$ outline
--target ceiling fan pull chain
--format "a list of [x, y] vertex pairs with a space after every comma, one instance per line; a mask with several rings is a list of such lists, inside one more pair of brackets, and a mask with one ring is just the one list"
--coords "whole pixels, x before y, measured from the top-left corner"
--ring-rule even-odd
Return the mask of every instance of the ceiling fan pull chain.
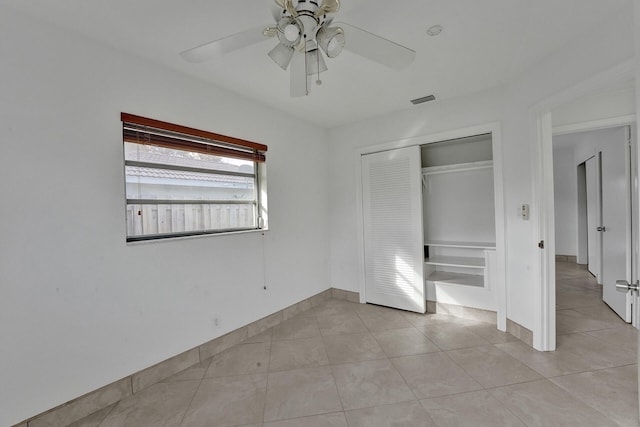
[[318, 77], [316, 81], [316, 83], [319, 87], [322, 83], [322, 82], [320, 78], [320, 51], [317, 46], [316, 48], [316, 52], [317, 66], [317, 75]]
[[316, 64], [318, 72], [318, 80], [316, 80], [316, 83], [319, 87], [322, 83], [322, 80], [320, 80], [320, 48], [319, 50], [318, 45], [316, 42]]
[[305, 95], [308, 95], [309, 93], [308, 81], [309, 79], [307, 78], [308, 74], [307, 53], [307, 36], [305, 33], [303, 37], [304, 41], [304, 54], [305, 74], [304, 72], [305, 78]]

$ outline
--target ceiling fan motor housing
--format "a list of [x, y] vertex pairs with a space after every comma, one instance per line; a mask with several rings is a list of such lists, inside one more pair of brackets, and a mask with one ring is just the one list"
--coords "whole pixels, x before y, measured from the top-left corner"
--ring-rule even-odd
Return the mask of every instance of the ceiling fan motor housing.
[[[297, 16], [292, 16], [300, 25], [302, 33], [300, 35], [307, 41], [314, 41], [316, 37], [316, 34], [324, 21], [323, 16], [318, 17], [317, 13], [320, 7], [316, 1], [299, 0], [295, 8]], [[290, 16], [286, 8], [282, 11], [285, 16]], [[307, 51], [310, 47], [314, 50], [315, 46], [308, 46]]]

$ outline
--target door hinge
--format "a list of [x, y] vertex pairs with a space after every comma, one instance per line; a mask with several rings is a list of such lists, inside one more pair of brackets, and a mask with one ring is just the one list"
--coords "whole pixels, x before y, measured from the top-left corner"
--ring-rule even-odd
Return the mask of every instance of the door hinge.
[[541, 240], [538, 244], [538, 246], [540, 249], [544, 249], [544, 240]]

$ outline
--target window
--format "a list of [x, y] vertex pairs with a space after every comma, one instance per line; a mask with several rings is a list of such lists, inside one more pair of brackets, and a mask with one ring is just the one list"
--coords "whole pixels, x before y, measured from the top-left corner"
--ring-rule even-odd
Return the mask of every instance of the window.
[[122, 112], [126, 195], [127, 241], [135, 241], [246, 230], [265, 229], [266, 215], [266, 195], [264, 178], [266, 146], [261, 144], [128, 114]]

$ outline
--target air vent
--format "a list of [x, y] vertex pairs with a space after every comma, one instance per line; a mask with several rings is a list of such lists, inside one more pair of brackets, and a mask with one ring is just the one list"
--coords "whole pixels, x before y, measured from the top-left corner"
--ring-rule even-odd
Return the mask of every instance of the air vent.
[[436, 99], [435, 95], [429, 95], [427, 96], [411, 100], [410, 102], [415, 105], [436, 100]]

